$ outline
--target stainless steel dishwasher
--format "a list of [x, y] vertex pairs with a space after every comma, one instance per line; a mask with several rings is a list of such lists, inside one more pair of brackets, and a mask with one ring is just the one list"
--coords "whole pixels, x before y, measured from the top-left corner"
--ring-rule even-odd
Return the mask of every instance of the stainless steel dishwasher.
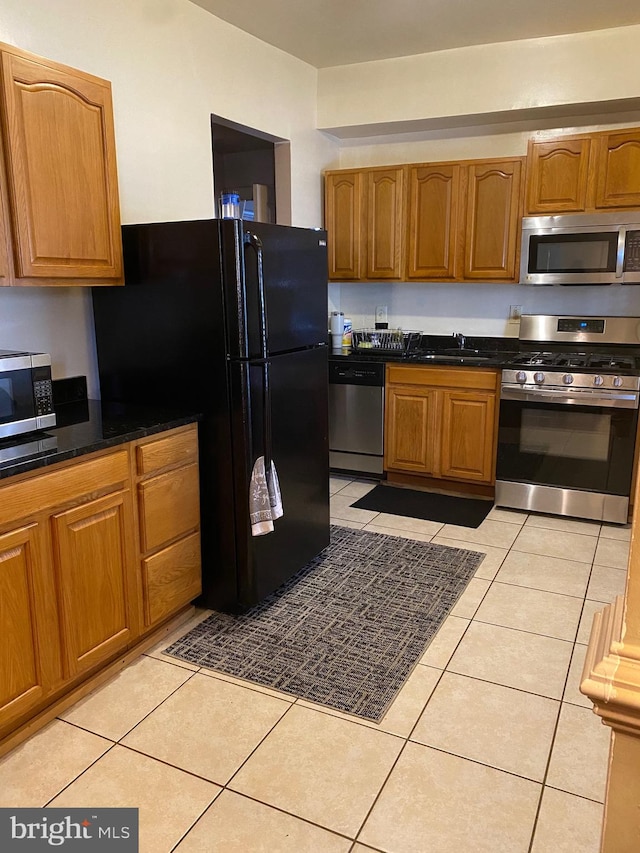
[[384, 415], [384, 388], [385, 366], [383, 362], [378, 362], [329, 357], [329, 436], [330, 466], [332, 470], [358, 472], [381, 475], [383, 471]]

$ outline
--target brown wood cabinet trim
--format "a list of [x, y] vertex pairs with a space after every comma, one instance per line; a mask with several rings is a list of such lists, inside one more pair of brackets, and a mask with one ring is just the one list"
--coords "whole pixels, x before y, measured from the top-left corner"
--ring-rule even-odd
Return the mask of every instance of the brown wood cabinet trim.
[[421, 385], [472, 390], [478, 390], [497, 391], [501, 371], [497, 369], [475, 368], [447, 366], [443, 367], [433, 366], [387, 364], [387, 380], [388, 384], [415, 385]]
[[198, 457], [197, 430], [197, 424], [191, 424], [182, 428], [178, 428], [164, 436], [155, 435], [137, 442], [135, 446], [136, 468], [136, 474], [142, 477], [158, 473], [166, 469], [177, 467], [197, 461]]
[[75, 504], [84, 499], [90, 500], [106, 492], [121, 487], [127, 482], [129, 465], [127, 449], [122, 449], [94, 457], [90, 456], [84, 461], [75, 461], [54, 466], [50, 469], [41, 469], [24, 475], [25, 479], [17, 483], [12, 479], [4, 485], [0, 480], [0, 487], [3, 497], [0, 503], [0, 529], [18, 519], [27, 519], [34, 515], [54, 509], [58, 510], [71, 500]]

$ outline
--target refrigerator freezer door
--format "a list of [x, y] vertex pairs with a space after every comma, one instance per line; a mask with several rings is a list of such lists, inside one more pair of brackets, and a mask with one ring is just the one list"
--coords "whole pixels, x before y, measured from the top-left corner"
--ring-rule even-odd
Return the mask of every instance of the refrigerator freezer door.
[[[232, 220], [220, 220], [223, 251], [223, 276], [227, 325], [228, 355], [232, 358], [259, 358], [261, 354], [258, 260], [255, 243], [261, 243], [267, 323], [268, 350], [270, 355], [327, 343], [327, 271], [326, 232], [322, 231]], [[247, 232], [259, 240], [245, 242]]]
[[[252, 536], [249, 515], [249, 483], [255, 459], [262, 454], [262, 366], [239, 361], [229, 364], [234, 416], [232, 431], [234, 467], [234, 513], [236, 528], [238, 609], [242, 610], [254, 605], [312, 560], [329, 542], [327, 375], [327, 349], [317, 348], [273, 357], [270, 362], [272, 456], [278, 475], [284, 512], [283, 517], [274, 521], [274, 532], [261, 536]], [[209, 606], [225, 607], [227, 603], [212, 601]]]

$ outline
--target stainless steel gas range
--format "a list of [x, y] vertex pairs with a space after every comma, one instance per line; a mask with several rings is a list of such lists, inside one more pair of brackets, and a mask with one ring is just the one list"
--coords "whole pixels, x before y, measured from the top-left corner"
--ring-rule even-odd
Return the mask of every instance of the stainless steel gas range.
[[523, 315], [520, 328], [520, 351], [502, 372], [497, 461], [496, 504], [505, 507], [626, 524], [634, 461], [640, 391], [640, 318]]

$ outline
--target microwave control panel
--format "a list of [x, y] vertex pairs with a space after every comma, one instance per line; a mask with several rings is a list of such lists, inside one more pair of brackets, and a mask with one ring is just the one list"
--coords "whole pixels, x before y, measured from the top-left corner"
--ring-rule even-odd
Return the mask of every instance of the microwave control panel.
[[35, 413], [37, 417], [54, 413], [53, 400], [53, 393], [51, 375], [51, 371], [49, 367], [41, 367], [32, 369], [32, 384], [35, 407]]
[[635, 230], [631, 231], [627, 231], [626, 238], [625, 252], [624, 271], [633, 272], [640, 272], [640, 230]]
[[52, 385], [51, 380], [40, 380], [33, 383], [34, 396], [35, 400], [36, 415], [40, 416], [54, 412], [53, 406]]

